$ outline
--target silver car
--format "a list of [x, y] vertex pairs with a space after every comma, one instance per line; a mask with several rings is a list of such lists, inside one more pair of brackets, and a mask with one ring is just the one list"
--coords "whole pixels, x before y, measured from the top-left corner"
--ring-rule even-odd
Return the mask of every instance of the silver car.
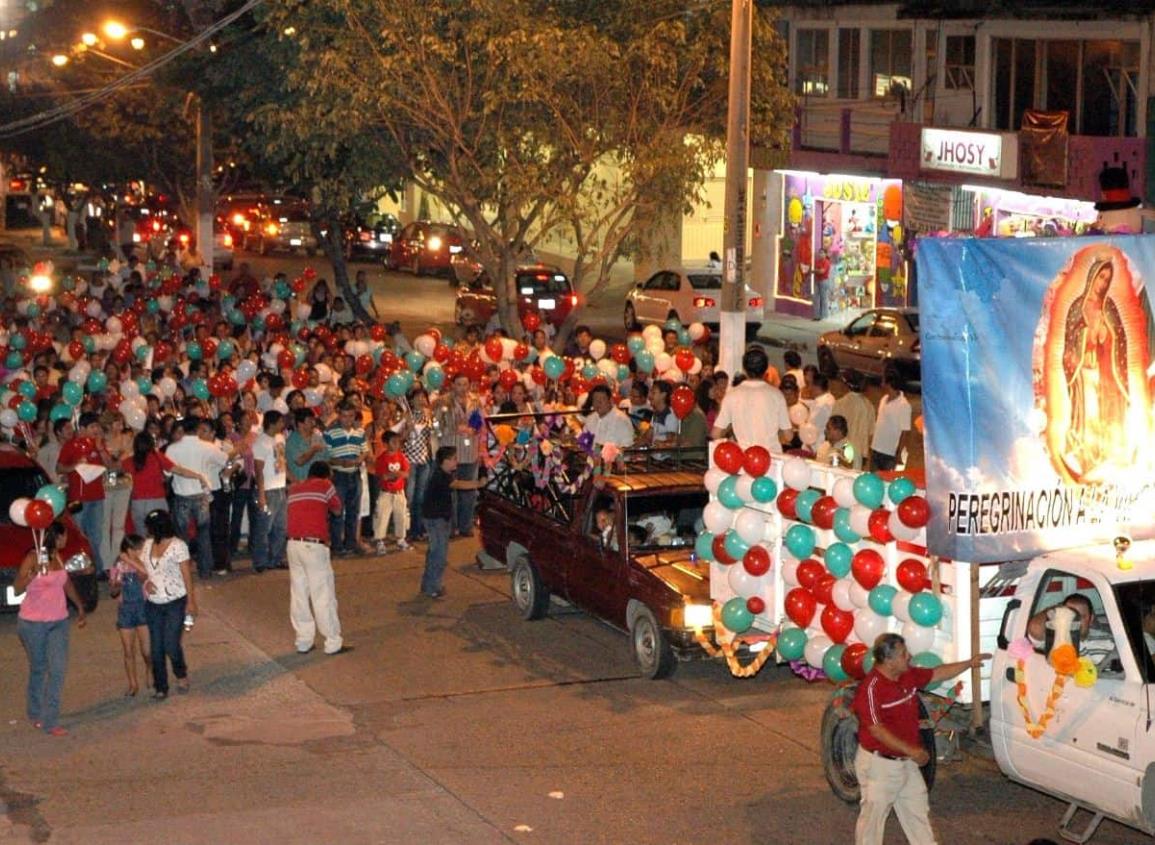
[[919, 321], [917, 308], [881, 308], [867, 311], [852, 321], [843, 329], [826, 332], [817, 339], [817, 353], [819, 370], [828, 376], [836, 376], [841, 370], [850, 368], [875, 377], [881, 377], [888, 372], [895, 372], [905, 381], [921, 381], [920, 362]]

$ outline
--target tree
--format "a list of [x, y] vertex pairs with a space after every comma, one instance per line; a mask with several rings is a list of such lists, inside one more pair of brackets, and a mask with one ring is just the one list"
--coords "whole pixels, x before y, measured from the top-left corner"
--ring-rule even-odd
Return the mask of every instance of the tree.
[[[722, 156], [728, 46], [727, 3], [708, 2], [688, 12], [684, 0], [656, 0], [643, 8], [626, 0], [550, 2], [538, 0], [334, 0], [274, 0], [269, 11], [272, 28], [296, 27], [297, 59], [286, 74], [287, 87], [303, 96], [298, 102], [310, 115], [317, 109], [351, 132], [372, 136], [397, 155], [409, 180], [441, 200], [472, 233], [475, 256], [495, 284], [502, 321], [510, 332], [519, 331], [514, 273], [520, 255], [547, 237], [560, 234], [574, 243], [574, 284], [595, 292], [648, 219], [682, 210], [697, 197], [706, 175]], [[755, 79], [761, 87], [753, 109], [754, 135], [762, 143], [782, 142], [792, 118], [778, 63], [785, 50], [764, 13], [758, 15]], [[589, 274], [598, 277], [592, 287], [583, 283]]]

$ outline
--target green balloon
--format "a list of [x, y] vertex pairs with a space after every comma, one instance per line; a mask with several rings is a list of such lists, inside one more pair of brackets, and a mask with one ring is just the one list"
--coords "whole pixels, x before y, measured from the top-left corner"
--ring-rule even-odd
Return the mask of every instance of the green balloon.
[[37, 392], [37, 388], [35, 383], [30, 381], [23, 381], [19, 387], [19, 393], [24, 397], [28, 399], [34, 399]]
[[739, 477], [735, 475], [731, 475], [720, 482], [717, 492], [718, 498], [721, 504], [730, 509], [736, 509], [743, 507], [743, 501], [736, 491], [736, 484]]
[[17, 369], [23, 365], [23, 356], [21, 352], [12, 348], [8, 353], [5, 362], [6, 369]]
[[200, 360], [203, 355], [203, 351], [199, 342], [195, 341], [190, 341], [187, 346], [186, 351], [190, 360]]
[[872, 610], [882, 616], [888, 616], [892, 614], [892, 602], [898, 590], [893, 586], [886, 584], [881, 584], [870, 590], [868, 597], [868, 604]]
[[857, 501], [868, 508], [875, 509], [882, 505], [885, 491], [885, 484], [879, 476], [873, 473], [864, 473], [855, 478], [853, 485], [853, 492]]
[[70, 405], [75, 406], [79, 404], [83, 398], [83, 388], [77, 383], [71, 381], [67, 381], [63, 383], [62, 394], [64, 401]]
[[72, 419], [74, 411], [73, 407], [64, 402], [60, 402], [53, 407], [50, 413], [50, 420], [55, 421], [61, 419]]
[[942, 619], [943, 611], [941, 600], [931, 592], [923, 591], [912, 596], [909, 605], [909, 615], [914, 623], [927, 627], [933, 627]]
[[776, 482], [771, 478], [764, 476], [753, 479], [751, 487], [753, 499], [760, 503], [767, 503], [773, 501], [777, 496], [778, 492]]
[[835, 683], [841, 683], [848, 680], [848, 676], [842, 668], [841, 663], [842, 656], [845, 651], [845, 645], [841, 644], [836, 644], [828, 648], [823, 658], [823, 670], [829, 680]]
[[208, 400], [211, 395], [208, 386], [204, 379], [198, 378], [192, 382], [191, 389], [193, 394], [198, 398], [204, 400]]
[[84, 335], [82, 338], [82, 343], [87, 353], [92, 354], [96, 349], [95, 339], [90, 335]]
[[51, 504], [53, 508], [54, 516], [59, 516], [63, 511], [66, 504], [66, 496], [63, 490], [57, 486], [52, 484], [48, 484], [41, 487], [37, 492], [35, 498], [45, 501]]
[[863, 660], [863, 669], [865, 674], [868, 674], [873, 668], [875, 663], [873, 653], [871, 648], [868, 648]]
[[833, 518], [833, 530], [838, 539], [846, 543], [857, 543], [862, 537], [850, 527], [850, 512], [849, 508], [837, 508]]
[[390, 375], [386, 383], [385, 388], [386, 394], [392, 398], [399, 398], [405, 395], [406, 391], [406, 381], [402, 374], [398, 372]]
[[819, 491], [811, 488], [807, 488], [798, 494], [795, 501], [795, 511], [799, 519], [808, 523], [812, 523], [812, 507], [822, 495]]
[[137, 380], [137, 385], [141, 395], [147, 395], [153, 390], [153, 384], [150, 377], [145, 376], [140, 376]]
[[780, 657], [786, 661], [798, 660], [803, 658], [808, 636], [802, 628], [787, 628], [780, 632], [777, 642], [777, 650]]
[[27, 400], [23, 400], [17, 407], [17, 413], [19, 420], [28, 423], [35, 422], [37, 415], [37, 408], [35, 404]]
[[92, 371], [87, 380], [87, 387], [89, 392], [95, 394], [103, 392], [107, 386], [108, 379], [105, 373], [100, 371]]
[[736, 560], [741, 561], [750, 547], [748, 543], [734, 530], [730, 528], [725, 535], [724, 546], [726, 553]]
[[754, 620], [754, 614], [748, 609], [745, 598], [735, 597], [724, 603], [721, 613], [721, 619], [724, 626], [729, 630], [738, 634], [743, 633], [750, 628]]
[[800, 560], [807, 558], [813, 552], [816, 540], [814, 530], [807, 525], [795, 524], [788, 529], [784, 538], [787, 548], [793, 556]]
[[888, 487], [888, 496], [893, 504], [898, 504], [916, 492], [916, 485], [908, 478], [904, 477], [900, 477], [893, 480]]
[[824, 560], [827, 570], [837, 578], [843, 578], [851, 572], [853, 553], [849, 546], [841, 542], [832, 543], [825, 551]]
[[226, 338], [219, 343], [217, 352], [218, 358], [223, 361], [230, 359], [233, 355], [235, 351], [234, 343]]
[[437, 390], [444, 384], [445, 376], [444, 368], [439, 367], [430, 367], [424, 374], [424, 378], [426, 386], [432, 389]]
[[565, 371], [565, 363], [559, 356], [552, 355], [543, 362], [542, 366], [548, 378], [554, 380], [558, 379]]
[[[925, 651], [916, 655], [911, 658], [911, 665], [921, 668], [933, 669], [942, 664], [942, 659], [939, 655], [929, 651]], [[923, 689], [932, 690], [944, 685], [945, 681], [938, 681], [940, 682], [927, 684]]]
[[695, 543], [695, 552], [698, 558], [710, 562], [714, 561], [713, 545], [714, 535], [708, 531], [704, 531], [697, 536]]

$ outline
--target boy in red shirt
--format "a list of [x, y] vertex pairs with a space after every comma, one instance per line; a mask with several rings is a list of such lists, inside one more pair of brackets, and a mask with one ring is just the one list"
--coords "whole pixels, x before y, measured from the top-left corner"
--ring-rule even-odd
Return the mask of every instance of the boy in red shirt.
[[398, 432], [388, 431], [383, 436], [384, 449], [376, 459], [375, 470], [380, 486], [373, 526], [377, 555], [386, 553], [385, 537], [391, 515], [398, 552], [411, 548], [405, 539], [408, 521], [408, 515], [405, 488], [411, 465], [401, 449], [401, 436]]

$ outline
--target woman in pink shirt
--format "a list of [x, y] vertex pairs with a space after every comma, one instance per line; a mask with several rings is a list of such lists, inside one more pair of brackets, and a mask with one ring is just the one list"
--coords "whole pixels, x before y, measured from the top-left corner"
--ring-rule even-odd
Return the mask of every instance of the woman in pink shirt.
[[27, 691], [26, 713], [33, 726], [53, 736], [64, 736], [69, 732], [58, 724], [61, 693], [64, 681], [68, 653], [69, 625], [68, 598], [78, 608], [77, 627], [85, 627], [86, 619], [83, 604], [71, 582], [60, 555], [67, 539], [67, 527], [61, 522], [55, 521], [45, 530], [41, 553], [31, 549], [24, 557], [14, 584], [14, 591], [26, 593], [18, 613], [17, 631], [28, 657], [30, 670]]

